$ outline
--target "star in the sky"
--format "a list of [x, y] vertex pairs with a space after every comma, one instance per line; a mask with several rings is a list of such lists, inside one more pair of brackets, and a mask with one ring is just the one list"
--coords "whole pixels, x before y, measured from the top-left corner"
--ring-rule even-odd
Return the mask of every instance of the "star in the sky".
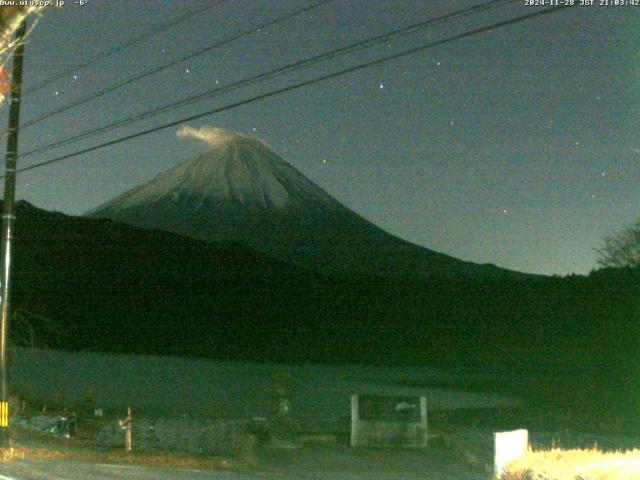
[[379, 89], [384, 89], [384, 84], [380, 83], [379, 85]]

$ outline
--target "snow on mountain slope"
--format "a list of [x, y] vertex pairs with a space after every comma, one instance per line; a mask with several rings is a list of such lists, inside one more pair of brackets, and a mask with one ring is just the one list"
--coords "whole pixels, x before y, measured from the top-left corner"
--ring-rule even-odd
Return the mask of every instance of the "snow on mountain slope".
[[176, 204], [188, 199], [191, 203], [190, 208], [196, 210], [207, 204], [225, 208], [233, 206], [252, 211], [271, 209], [290, 209], [314, 207], [337, 208], [339, 204], [297, 170], [287, 163], [267, 145], [261, 141], [239, 134], [228, 133], [208, 151], [159, 175], [150, 182], [132, 189], [88, 214], [94, 216], [101, 216], [170, 199]]

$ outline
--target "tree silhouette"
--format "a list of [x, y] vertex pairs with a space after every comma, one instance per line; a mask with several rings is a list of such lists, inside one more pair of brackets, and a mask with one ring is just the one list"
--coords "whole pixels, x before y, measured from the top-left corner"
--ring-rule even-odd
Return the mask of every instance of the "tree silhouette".
[[601, 255], [597, 262], [604, 267], [622, 268], [629, 267], [636, 267], [640, 266], [640, 221], [610, 237], [604, 239], [604, 245], [597, 252]]

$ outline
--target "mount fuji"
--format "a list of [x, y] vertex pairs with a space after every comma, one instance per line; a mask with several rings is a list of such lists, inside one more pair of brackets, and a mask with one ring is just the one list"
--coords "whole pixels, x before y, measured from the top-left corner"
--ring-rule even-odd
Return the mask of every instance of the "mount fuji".
[[435, 276], [483, 278], [519, 275], [492, 265], [481, 265], [463, 261], [405, 241], [386, 232], [343, 205], [285, 161], [263, 141], [221, 129], [216, 129], [210, 150], [186, 161], [85, 214], [95, 218], [105, 218], [144, 228], [168, 231], [207, 241], [241, 243], [285, 261], [324, 273], [373, 273], [384, 276], [405, 276], [418, 277]]

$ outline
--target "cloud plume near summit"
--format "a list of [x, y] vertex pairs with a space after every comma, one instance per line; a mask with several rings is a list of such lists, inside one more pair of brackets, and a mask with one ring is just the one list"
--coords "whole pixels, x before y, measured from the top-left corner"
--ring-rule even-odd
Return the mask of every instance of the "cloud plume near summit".
[[218, 127], [214, 127], [209, 125], [205, 125], [199, 128], [195, 128], [187, 125], [179, 128], [176, 133], [177, 137], [183, 139], [189, 139], [191, 138], [199, 140], [210, 145], [214, 145], [219, 142], [230, 139], [233, 135], [233, 133], [227, 130]]

